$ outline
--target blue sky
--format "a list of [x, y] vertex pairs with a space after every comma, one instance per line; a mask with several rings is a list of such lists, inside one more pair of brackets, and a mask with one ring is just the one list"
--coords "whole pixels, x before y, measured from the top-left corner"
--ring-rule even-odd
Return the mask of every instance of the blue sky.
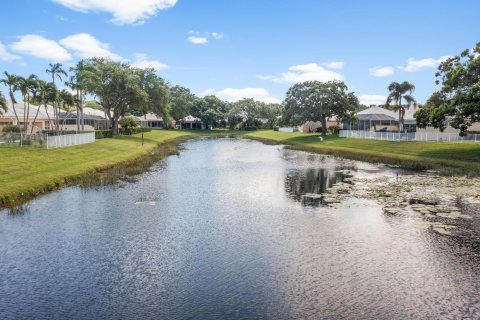
[[2, 16], [0, 32], [0, 72], [6, 71], [25, 76], [34, 73], [46, 79], [45, 70], [49, 62], [60, 62], [68, 67], [80, 59], [96, 55], [129, 62], [137, 66], [151, 66], [157, 68], [159, 74], [171, 83], [188, 87], [196, 94], [215, 94], [221, 98], [233, 101], [247, 96], [266, 101], [282, 101], [288, 88], [297, 81], [342, 79], [363, 103], [381, 103], [387, 94], [387, 87], [390, 82], [408, 80], [418, 87], [414, 95], [422, 104], [436, 88], [434, 74], [439, 61], [450, 55], [456, 54], [480, 41], [480, 0], [357, 1], [283, 0], [279, 1], [255, 0], [122, 0], [3, 0], [0, 5]]

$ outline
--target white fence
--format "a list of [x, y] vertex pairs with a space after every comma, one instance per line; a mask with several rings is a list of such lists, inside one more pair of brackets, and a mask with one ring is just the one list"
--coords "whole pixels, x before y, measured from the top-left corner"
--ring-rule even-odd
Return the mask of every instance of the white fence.
[[90, 143], [95, 142], [95, 132], [88, 132], [90, 133], [72, 134], [68, 135], [50, 136], [47, 137], [47, 148], [58, 148], [71, 146]]
[[404, 133], [382, 132], [361, 131], [349, 130], [340, 130], [339, 136], [347, 138], [370, 139], [380, 140], [397, 141], [426, 141], [449, 142], [471, 142], [480, 143], [480, 135], [476, 134], [466, 134], [468, 135], [463, 137], [456, 133], [417, 132]]

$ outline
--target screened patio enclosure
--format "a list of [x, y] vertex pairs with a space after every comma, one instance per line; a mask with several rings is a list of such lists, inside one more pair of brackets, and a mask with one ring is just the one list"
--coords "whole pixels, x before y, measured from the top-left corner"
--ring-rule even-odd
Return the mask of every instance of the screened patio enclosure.
[[[386, 132], [398, 132], [398, 113], [379, 107], [372, 107], [357, 113], [356, 117], [356, 121], [346, 122], [343, 126], [345, 130], [358, 130], [363, 131]], [[405, 122], [403, 127], [409, 132], [414, 132], [416, 128], [415, 122], [412, 124]]]

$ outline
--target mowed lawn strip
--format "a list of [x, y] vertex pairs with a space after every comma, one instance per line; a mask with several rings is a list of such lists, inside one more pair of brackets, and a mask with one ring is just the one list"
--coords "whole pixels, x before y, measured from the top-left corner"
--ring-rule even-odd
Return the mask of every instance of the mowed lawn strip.
[[174, 139], [189, 136], [190, 133], [183, 131], [162, 131], [149, 132], [144, 134], [144, 145], [142, 146], [140, 134], [129, 136], [122, 136], [111, 139], [104, 139], [98, 140], [94, 143], [52, 150], [29, 148], [16, 148], [4, 147], [0, 148], [0, 198], [11, 198], [19, 195], [40, 193], [46, 189], [50, 189], [62, 184], [64, 180], [87, 174], [94, 171], [110, 167], [114, 165], [133, 160], [149, 153], [161, 143], [170, 141]]
[[384, 162], [398, 164], [413, 168], [431, 168], [448, 167], [460, 173], [466, 173], [474, 175], [480, 175], [480, 143], [467, 142], [463, 143], [431, 142], [407, 142], [383, 141], [368, 139], [341, 138], [337, 136], [329, 136], [323, 141], [319, 140], [320, 134], [291, 133], [262, 130], [249, 133], [244, 136], [256, 139], [274, 142], [291, 146], [295, 148], [339, 155], [361, 160]]

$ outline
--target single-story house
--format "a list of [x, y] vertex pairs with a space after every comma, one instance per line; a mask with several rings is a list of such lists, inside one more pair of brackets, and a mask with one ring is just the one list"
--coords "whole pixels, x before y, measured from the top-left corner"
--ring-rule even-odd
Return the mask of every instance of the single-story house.
[[190, 115], [180, 120], [181, 129], [203, 129], [205, 128], [203, 123], [200, 119]]
[[146, 115], [139, 117], [135, 117], [135, 119], [139, 122], [140, 126], [145, 127], [147, 127], [155, 129], [162, 129], [166, 127], [166, 125], [162, 117], [160, 117], [153, 113], [147, 113]]
[[[343, 123], [343, 130], [349, 130], [371, 131], [380, 132], [398, 132], [399, 128], [398, 113], [378, 106], [374, 106], [361, 111], [356, 114], [357, 121], [347, 122]], [[404, 128], [408, 132], [429, 132], [427, 133], [441, 132], [437, 129], [432, 127], [423, 128], [425, 129], [418, 128], [414, 115], [418, 108], [413, 105], [406, 109], [404, 117]], [[469, 128], [469, 131], [473, 131], [475, 132], [480, 131], [480, 123], [476, 123]], [[443, 132], [446, 133], [459, 133], [459, 130], [448, 126]]]
[[2, 131], [2, 128], [7, 125], [15, 125], [22, 126], [27, 122], [28, 133], [32, 130], [33, 125], [33, 133], [40, 132], [44, 130], [49, 130], [53, 121], [53, 112], [52, 114], [47, 106], [47, 110], [43, 107], [36, 106], [31, 104], [29, 108], [23, 102], [19, 102], [15, 103], [15, 107], [14, 109], [11, 100], [7, 100], [7, 110], [4, 114], [0, 116], [0, 131]]

